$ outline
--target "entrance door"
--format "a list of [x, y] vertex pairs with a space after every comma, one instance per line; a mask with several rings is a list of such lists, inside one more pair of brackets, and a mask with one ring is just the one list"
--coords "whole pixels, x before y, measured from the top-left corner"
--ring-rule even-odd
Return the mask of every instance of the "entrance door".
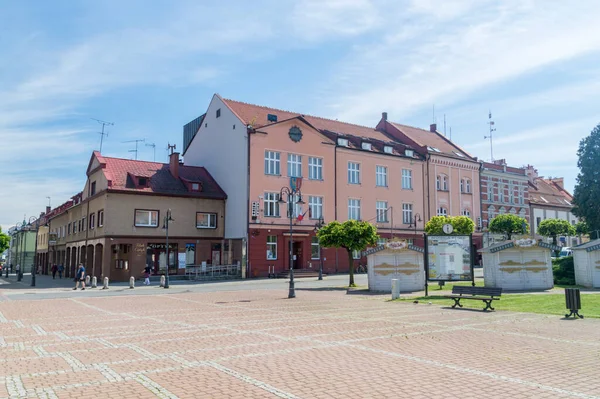
[[[294, 241], [293, 244], [292, 257], [293, 255], [293, 267], [294, 269], [298, 269], [302, 268], [303, 263], [302, 256], [302, 247], [303, 243], [298, 241]], [[288, 243], [288, 252], [289, 250], [289, 241]]]

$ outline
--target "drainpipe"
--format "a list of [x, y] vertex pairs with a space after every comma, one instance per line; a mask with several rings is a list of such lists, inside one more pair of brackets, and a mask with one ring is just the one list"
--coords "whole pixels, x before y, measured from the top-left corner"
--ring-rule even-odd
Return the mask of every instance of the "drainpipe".
[[248, 235], [249, 229], [250, 195], [250, 148], [251, 134], [253, 129], [251, 127], [247, 127], [247, 188], [246, 199], [247, 197], [246, 206], [246, 216], [245, 214], [246, 222], [246, 226], [245, 237], [242, 244], [246, 247], [245, 251], [246, 255], [246, 263], [245, 268], [247, 271], [246, 278], [249, 278], [251, 274], [250, 263], [248, 260], [249, 256], [249, 244]]
[[[337, 155], [338, 141], [338, 137], [336, 134], [336, 139], [334, 149], [334, 216], [336, 221], [338, 220], [338, 216], [337, 211], [338, 211], [337, 192], [338, 177], [337, 168]], [[338, 250], [336, 247], [335, 252], [335, 272], [338, 273], [339, 259]]]

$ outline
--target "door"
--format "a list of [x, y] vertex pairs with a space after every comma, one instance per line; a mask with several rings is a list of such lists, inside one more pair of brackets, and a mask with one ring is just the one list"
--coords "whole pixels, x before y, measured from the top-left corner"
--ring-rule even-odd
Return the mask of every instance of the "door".
[[[302, 242], [295, 241], [293, 242], [292, 257], [293, 261], [292, 259], [293, 268], [296, 269], [302, 268], [303, 263], [302, 262]], [[289, 247], [290, 243], [288, 241], [288, 255], [289, 253]]]

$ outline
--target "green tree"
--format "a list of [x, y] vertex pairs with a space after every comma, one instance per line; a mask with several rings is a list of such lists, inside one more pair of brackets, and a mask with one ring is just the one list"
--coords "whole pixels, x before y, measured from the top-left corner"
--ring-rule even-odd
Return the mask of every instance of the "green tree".
[[492, 219], [489, 226], [489, 231], [496, 234], [502, 234], [507, 238], [505, 239], [511, 240], [513, 234], [527, 234], [529, 231], [529, 226], [525, 218], [520, 217], [516, 215], [510, 214], [501, 214]]
[[9, 236], [6, 234], [2, 233], [2, 229], [0, 225], [0, 254], [2, 254], [9, 246], [10, 240], [10, 236]]
[[473, 233], [475, 225], [473, 221], [468, 216], [458, 216], [454, 217], [444, 216], [434, 216], [425, 224], [425, 232], [429, 235], [444, 235], [443, 228], [443, 224], [451, 224], [453, 227], [453, 234], [464, 235], [468, 235]]
[[600, 123], [591, 131], [590, 135], [580, 141], [578, 152], [578, 166], [580, 170], [574, 192], [573, 203], [574, 207], [572, 211], [575, 215], [585, 220], [588, 226], [590, 232], [600, 230], [600, 169], [598, 165], [600, 165]]
[[365, 221], [349, 220], [343, 223], [337, 221], [333, 221], [324, 226], [318, 231], [317, 236], [322, 247], [331, 248], [342, 248], [346, 249], [349, 261], [349, 286], [354, 288], [354, 266], [353, 251], [360, 251], [365, 250], [368, 246], [372, 246], [376, 245], [378, 237], [376, 227], [370, 223]]
[[576, 233], [578, 236], [587, 235], [590, 233], [589, 228], [586, 222], [584, 221], [578, 221], [580, 222], [576, 223], [575, 228]]
[[540, 223], [537, 231], [540, 235], [548, 237], [552, 237], [553, 243], [555, 245], [557, 245], [557, 237], [562, 235], [569, 236], [573, 236], [576, 234], [575, 229], [567, 220], [559, 219], [546, 219]]

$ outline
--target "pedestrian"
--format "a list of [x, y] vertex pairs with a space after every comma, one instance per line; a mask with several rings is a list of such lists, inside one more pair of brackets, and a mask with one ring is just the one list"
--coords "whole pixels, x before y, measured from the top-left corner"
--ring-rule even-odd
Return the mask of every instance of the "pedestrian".
[[13, 271], [13, 265], [11, 261], [10, 266], [10, 270], [9, 268], [11, 274]]
[[20, 264], [17, 264], [15, 268], [16, 273], [17, 277], [20, 273]]
[[82, 290], [85, 290], [85, 269], [84, 265], [80, 263], [74, 280], [75, 282], [75, 286], [72, 290], [77, 290], [79, 284], [81, 281]]
[[150, 285], [150, 275], [151, 269], [149, 265], [147, 265], [145, 269], [144, 274], [145, 280], [144, 285]]
[[63, 275], [64, 268], [63, 264], [60, 264], [58, 267], [59, 280], [60, 279], [62, 279], [62, 275]]
[[58, 270], [58, 268], [56, 264], [53, 264], [51, 270], [52, 274], [52, 278], [55, 279], [56, 274]]

